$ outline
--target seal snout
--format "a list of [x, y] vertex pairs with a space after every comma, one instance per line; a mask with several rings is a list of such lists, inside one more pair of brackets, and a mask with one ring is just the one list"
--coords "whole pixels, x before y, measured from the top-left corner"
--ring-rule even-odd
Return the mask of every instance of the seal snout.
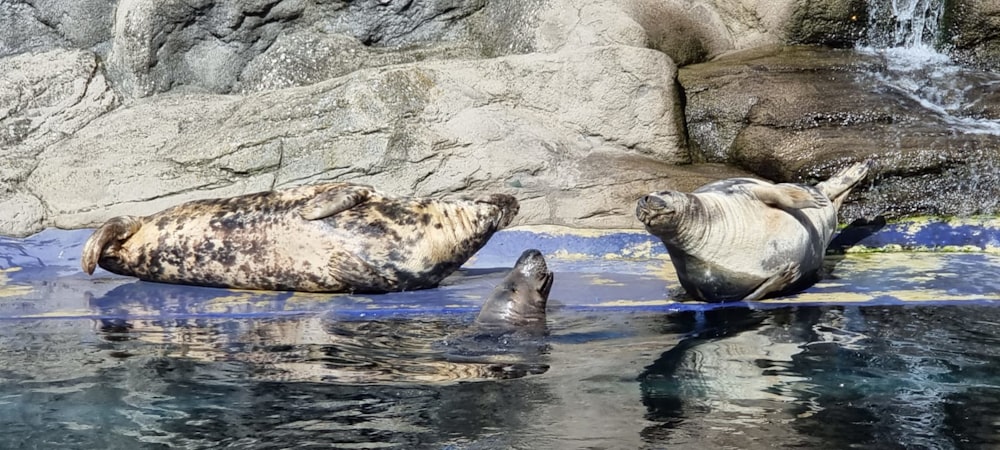
[[494, 205], [499, 208], [499, 215], [496, 219], [496, 226], [499, 230], [510, 225], [519, 211], [519, 203], [515, 197], [507, 194], [490, 194], [490, 195], [479, 197], [475, 201], [479, 203], [485, 203]]
[[648, 224], [653, 219], [659, 216], [674, 213], [673, 202], [667, 200], [672, 194], [668, 191], [657, 193], [651, 193], [642, 197], [637, 201], [636, 212], [636, 217], [643, 223]]
[[664, 209], [667, 207], [667, 203], [663, 199], [659, 197], [654, 194], [646, 195], [639, 199], [638, 204], [639, 207], [645, 209]]
[[523, 252], [509, 273], [486, 300], [476, 320], [477, 325], [504, 328], [544, 327], [545, 322], [547, 301], [555, 276], [549, 269], [541, 252], [535, 249], [530, 249]]
[[547, 298], [554, 276], [552, 272], [548, 270], [547, 264], [541, 252], [536, 249], [530, 249], [524, 251], [515, 264], [514, 270], [530, 280], [534, 280], [538, 282], [536, 289], [543, 297]]

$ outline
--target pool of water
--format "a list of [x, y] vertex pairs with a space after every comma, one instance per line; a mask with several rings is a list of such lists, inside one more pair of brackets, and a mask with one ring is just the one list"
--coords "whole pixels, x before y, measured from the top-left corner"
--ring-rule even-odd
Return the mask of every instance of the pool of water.
[[[0, 448], [666, 448], [992, 448], [1000, 445], [1000, 256], [989, 251], [853, 253], [828, 257], [830, 277], [799, 295], [752, 304], [714, 305], [683, 301], [668, 260], [642, 233], [619, 235], [502, 234], [439, 289], [375, 296], [274, 293], [186, 287], [140, 282], [102, 272], [88, 278], [75, 267], [84, 232], [50, 231], [26, 240], [0, 239], [0, 430]], [[549, 336], [539, 342], [507, 343], [476, 354], [450, 347], [451, 337], [468, 330], [478, 306], [526, 244], [543, 249], [556, 276], [549, 308]], [[982, 229], [967, 236], [992, 242]]]

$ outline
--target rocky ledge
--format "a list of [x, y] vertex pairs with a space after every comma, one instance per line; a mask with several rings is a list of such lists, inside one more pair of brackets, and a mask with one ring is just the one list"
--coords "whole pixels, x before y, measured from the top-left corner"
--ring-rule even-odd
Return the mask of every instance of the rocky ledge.
[[[554, 0], [313, 1], [309, 0], [17, 0], [0, 4], [0, 84], [0, 234], [23, 236], [47, 227], [86, 228], [118, 214], [146, 214], [189, 199], [232, 195], [323, 180], [367, 182], [395, 194], [450, 195], [498, 191], [516, 195], [523, 203], [518, 223], [600, 228], [637, 228], [633, 200], [645, 191], [690, 188], [729, 176], [757, 176], [779, 181], [814, 181], [850, 160], [876, 159], [878, 176], [853, 197], [844, 218], [881, 213], [989, 214], [997, 211], [997, 138], [983, 133], [966, 132], [932, 116], [911, 98], [878, 87], [879, 58], [830, 48], [852, 46], [865, 29], [868, 1]], [[954, 54], [989, 69], [997, 41], [987, 29], [1000, 4], [968, 0], [948, 3]], [[989, 71], [965, 79], [977, 97], [968, 114], [978, 120], [995, 119], [1000, 108]]]

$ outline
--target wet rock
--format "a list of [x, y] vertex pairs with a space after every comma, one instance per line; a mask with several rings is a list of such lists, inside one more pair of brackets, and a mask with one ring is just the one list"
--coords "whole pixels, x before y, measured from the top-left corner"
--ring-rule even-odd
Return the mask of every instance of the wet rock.
[[851, 47], [863, 36], [867, 22], [868, 8], [868, 2], [863, 0], [841, 0], [837, 1], [798, 1], [787, 23], [786, 36], [787, 42], [799, 44], [815, 44], [836, 47]]
[[[682, 68], [678, 75], [685, 92], [688, 131], [696, 159], [713, 162], [729, 162], [775, 181], [811, 182], [823, 179], [847, 162], [871, 159], [877, 163], [878, 181], [874, 187], [859, 190], [853, 197], [861, 201], [848, 204], [841, 212], [848, 219], [871, 214], [917, 214], [962, 215], [999, 212], [1000, 180], [996, 168], [1000, 166], [1000, 143], [992, 132], [963, 123], [962, 119], [933, 112], [905, 92], [889, 87], [878, 80], [885, 63], [879, 57], [850, 51], [829, 50], [812, 47], [774, 47], [735, 54], [707, 63]], [[983, 105], [984, 111], [996, 108]]]
[[806, 1], [802, 0], [764, 1], [745, 0], [735, 1], [699, 1], [635, 0], [622, 9], [635, 23], [639, 24], [648, 46], [665, 52], [680, 66], [702, 62], [724, 53], [780, 43], [808, 43], [843, 47], [851, 45], [860, 37], [865, 25], [866, 2], [859, 0], [838, 0]]
[[957, 0], [946, 2], [945, 21], [945, 46], [950, 49], [950, 53], [958, 59], [966, 63], [986, 69], [995, 71], [1000, 69], [1000, 0]]

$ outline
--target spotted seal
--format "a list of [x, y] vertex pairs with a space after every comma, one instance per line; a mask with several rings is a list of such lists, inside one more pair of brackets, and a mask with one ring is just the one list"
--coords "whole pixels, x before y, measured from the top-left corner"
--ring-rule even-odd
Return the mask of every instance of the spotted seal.
[[95, 231], [84, 246], [80, 266], [91, 275], [97, 264], [111, 272], [151, 281], [230, 288], [324, 292], [385, 292], [432, 288], [471, 257], [498, 230], [509, 225], [520, 208], [515, 198], [504, 194], [449, 200], [388, 196], [367, 185], [345, 183], [325, 183], [226, 198], [190, 201], [146, 217], [121, 216], [110, 220]]
[[715, 302], [739, 300], [749, 301], [799, 291], [817, 281], [825, 251], [837, 226], [837, 212], [850, 190], [868, 174], [869, 163], [857, 163], [841, 171], [829, 179], [814, 186], [784, 183], [778, 184], [747, 178], [726, 179], [707, 184], [689, 194], [673, 191], [650, 193], [637, 200], [636, 215], [649, 232], [662, 240], [667, 249], [681, 284], [690, 295], [701, 300]]

